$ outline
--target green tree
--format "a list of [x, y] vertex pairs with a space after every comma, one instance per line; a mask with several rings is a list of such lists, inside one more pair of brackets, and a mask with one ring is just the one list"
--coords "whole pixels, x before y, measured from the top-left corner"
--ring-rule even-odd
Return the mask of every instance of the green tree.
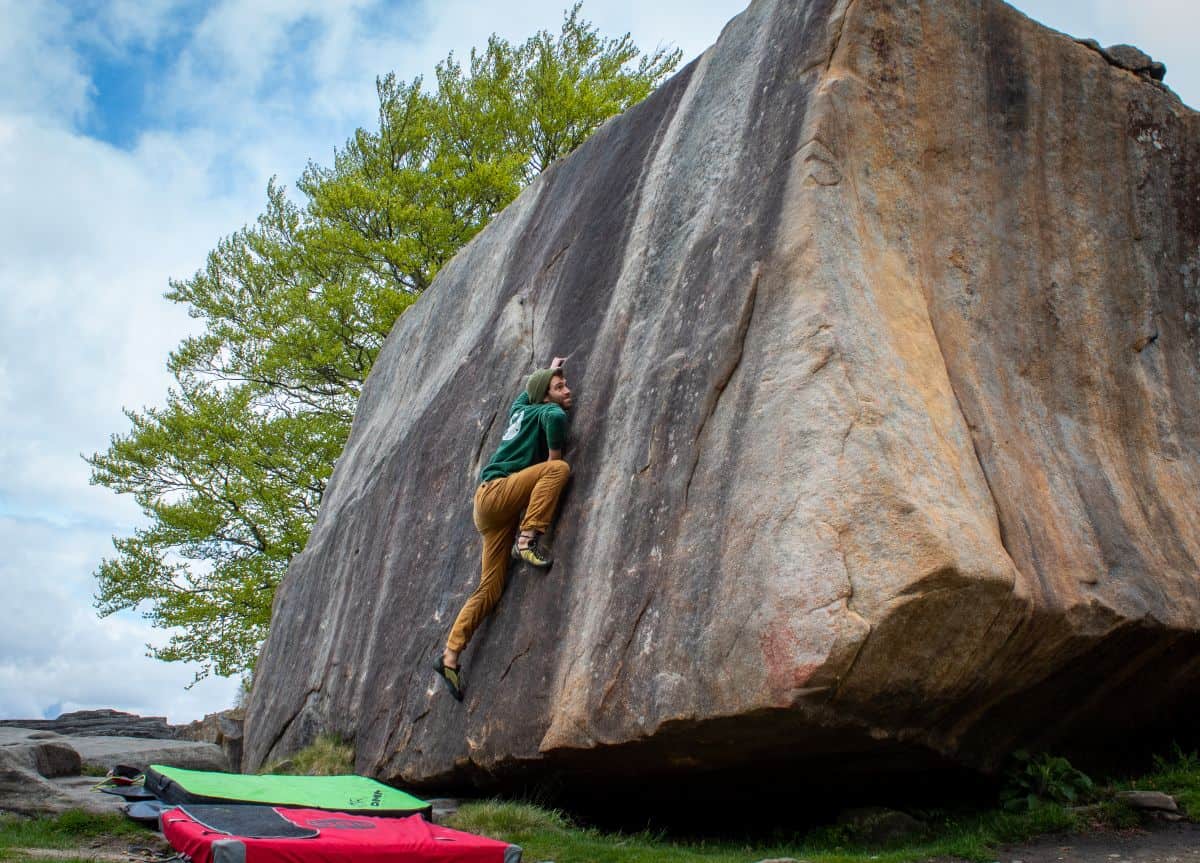
[[250, 670], [269, 623], [274, 592], [290, 561], [306, 541], [335, 459], [344, 446], [363, 382], [394, 321], [433, 280], [440, 268], [546, 167], [581, 144], [602, 122], [644, 98], [679, 62], [680, 52], [661, 50], [644, 56], [628, 37], [605, 38], [581, 16], [578, 4], [566, 13], [559, 33], [540, 32], [518, 46], [494, 36], [463, 65], [451, 55], [436, 66], [434, 90], [387, 75], [378, 79], [378, 128], [357, 130], [327, 168], [311, 162], [296, 185], [303, 203], [293, 203], [275, 181], [268, 185], [266, 207], [255, 223], [222, 240], [191, 279], [172, 282], [166, 298], [185, 304], [204, 329], [181, 343], [167, 361], [175, 381], [163, 407], [126, 412], [132, 429], [112, 437], [108, 451], [91, 455], [92, 482], [134, 496], [150, 523], [127, 537], [114, 537], [116, 555], [99, 564], [97, 605], [101, 615], [138, 607], [169, 636], [152, 654], [164, 660], [198, 661], [202, 672], [229, 675]]

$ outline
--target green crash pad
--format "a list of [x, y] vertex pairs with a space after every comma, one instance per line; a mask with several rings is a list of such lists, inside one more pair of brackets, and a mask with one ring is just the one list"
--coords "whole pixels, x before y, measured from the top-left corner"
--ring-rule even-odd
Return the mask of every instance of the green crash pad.
[[253, 775], [200, 771], [152, 764], [146, 773], [145, 787], [165, 803], [252, 803], [321, 809], [355, 814], [385, 816], [431, 815], [431, 805], [425, 801], [372, 779], [355, 775], [327, 776]]

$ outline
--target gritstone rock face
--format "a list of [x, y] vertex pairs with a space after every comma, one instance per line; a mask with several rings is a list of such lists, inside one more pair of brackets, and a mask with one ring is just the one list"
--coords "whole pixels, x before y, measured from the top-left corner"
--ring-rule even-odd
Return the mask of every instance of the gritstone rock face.
[[[280, 586], [246, 724], [246, 767], [257, 767], [330, 730], [354, 738], [360, 772], [417, 785], [502, 783], [543, 771], [585, 771], [589, 777], [660, 776], [832, 756], [864, 764], [902, 752], [985, 767], [1016, 746], [1108, 739], [1193, 703], [1200, 685], [1200, 288], [1200, 124], [1167, 89], [994, 0], [760, 0], [729, 24], [713, 48], [546, 173], [454, 259], [397, 325], [373, 369], [310, 541]], [[576, 402], [568, 459], [575, 468], [553, 539], [557, 562], [548, 575], [514, 569], [501, 605], [464, 655], [469, 687], [462, 706], [443, 693], [429, 668], [479, 570], [470, 503], [480, 464], [497, 444], [507, 406], [534, 365], [567, 350]]]

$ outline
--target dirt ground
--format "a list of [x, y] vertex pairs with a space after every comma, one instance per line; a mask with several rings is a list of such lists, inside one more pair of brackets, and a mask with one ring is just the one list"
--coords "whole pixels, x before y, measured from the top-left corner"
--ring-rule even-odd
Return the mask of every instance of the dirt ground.
[[1001, 848], [996, 857], [997, 863], [1200, 863], [1200, 825], [1188, 822], [1158, 824], [1150, 828], [1046, 836], [1030, 842]]

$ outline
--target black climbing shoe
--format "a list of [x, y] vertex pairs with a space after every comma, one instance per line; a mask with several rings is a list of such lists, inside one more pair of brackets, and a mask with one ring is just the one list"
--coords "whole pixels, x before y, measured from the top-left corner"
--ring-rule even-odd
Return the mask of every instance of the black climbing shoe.
[[454, 698], [461, 703], [463, 699], [463, 691], [465, 682], [463, 679], [461, 665], [457, 668], [444, 665], [444, 660], [440, 659], [434, 664], [434, 671], [440, 676]]

